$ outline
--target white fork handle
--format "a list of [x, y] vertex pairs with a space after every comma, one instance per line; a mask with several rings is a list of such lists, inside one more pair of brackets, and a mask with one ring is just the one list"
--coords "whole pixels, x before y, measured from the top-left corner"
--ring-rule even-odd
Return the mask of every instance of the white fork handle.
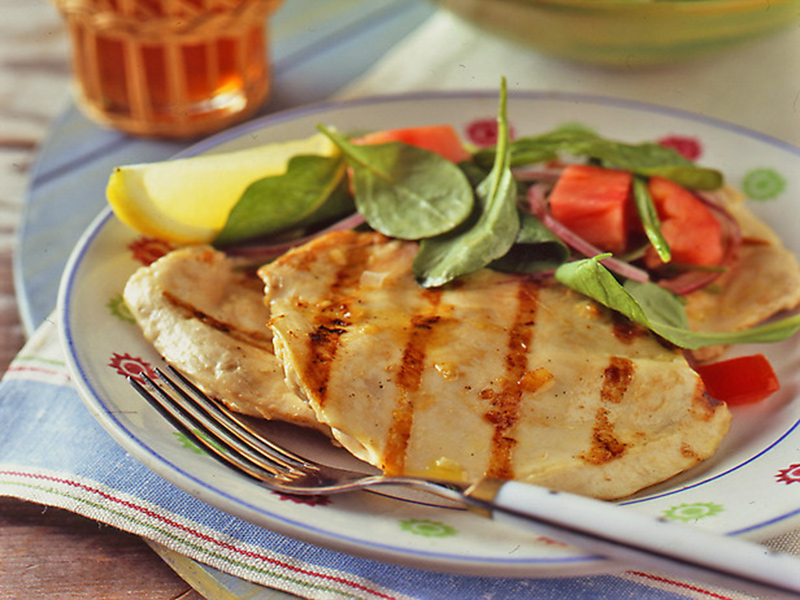
[[618, 562], [621, 567], [653, 570], [717, 586], [776, 599], [800, 598], [800, 559], [739, 538], [717, 534], [695, 527], [649, 516], [614, 504], [517, 482], [501, 482], [486, 480], [468, 490], [467, 495], [491, 511], [494, 520], [510, 522], [515, 527], [526, 527], [574, 546], [584, 551]]

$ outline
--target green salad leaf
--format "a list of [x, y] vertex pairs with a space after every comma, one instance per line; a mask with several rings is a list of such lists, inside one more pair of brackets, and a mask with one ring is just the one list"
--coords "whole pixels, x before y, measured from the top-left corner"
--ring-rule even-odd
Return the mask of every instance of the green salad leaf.
[[722, 174], [716, 170], [697, 166], [673, 149], [651, 142], [630, 144], [598, 138], [577, 150], [596, 160], [600, 161], [604, 166], [626, 170], [645, 177], [662, 176], [690, 189], [711, 190], [719, 188], [722, 184]]
[[506, 113], [507, 98], [505, 80], [501, 82], [500, 104], [498, 118], [498, 146], [493, 167], [488, 176], [479, 183], [475, 191], [477, 200], [471, 219], [461, 227], [437, 237], [423, 240], [413, 263], [414, 275], [423, 287], [439, 287], [463, 275], [477, 271], [506, 254], [514, 244], [520, 228], [519, 212], [516, 205], [517, 183], [510, 169], [509, 131]]
[[556, 272], [556, 279], [563, 284], [591, 298], [610, 309], [617, 311], [637, 323], [648, 328], [661, 337], [679, 347], [694, 350], [707, 346], [752, 343], [770, 343], [784, 340], [800, 330], [800, 314], [741, 331], [725, 332], [703, 332], [690, 330], [683, 306], [675, 295], [654, 283], [643, 283], [629, 280], [623, 285], [599, 262], [610, 255], [599, 256], [563, 264]]
[[[558, 158], [560, 152], [566, 152], [572, 148], [576, 148], [600, 138], [591, 131], [576, 129], [558, 129], [546, 133], [534, 136], [527, 136], [513, 140], [510, 144], [510, 164], [512, 168], [541, 163]], [[487, 167], [493, 163], [497, 147], [489, 147], [475, 152], [473, 158], [476, 164]]]
[[555, 269], [568, 260], [570, 253], [568, 246], [535, 216], [526, 212], [520, 212], [520, 228], [514, 244], [508, 252], [488, 265], [491, 269], [512, 273], [536, 273]]
[[231, 212], [225, 225], [214, 241], [215, 245], [226, 246], [257, 237], [270, 235], [293, 229], [308, 227], [352, 212], [354, 207], [346, 186], [345, 165], [341, 157], [308, 156], [295, 156], [289, 161], [285, 174], [263, 178], [249, 185]]
[[[511, 143], [511, 167], [518, 167], [535, 164], [559, 158], [563, 155], [586, 157], [606, 167], [627, 170], [646, 177], [659, 175], [691, 189], [710, 190], [719, 188], [723, 182], [722, 174], [716, 170], [697, 166], [673, 149], [651, 142], [631, 144], [605, 139], [590, 131], [578, 129], [559, 129], [539, 135], [522, 137]], [[478, 164], [485, 165], [490, 162], [496, 149], [488, 148], [476, 153], [474, 158]]]
[[665, 263], [671, 262], [671, 251], [668, 243], [661, 231], [660, 221], [646, 182], [641, 176], [633, 176], [633, 195], [636, 208], [646, 235], [662, 261]]
[[352, 170], [356, 207], [371, 227], [388, 236], [409, 240], [418, 240], [448, 232], [466, 220], [471, 214], [474, 202], [474, 195], [468, 179], [459, 167], [436, 153], [398, 142], [373, 145], [354, 145], [343, 136], [319, 125], [320, 130], [336, 144], [345, 156]]

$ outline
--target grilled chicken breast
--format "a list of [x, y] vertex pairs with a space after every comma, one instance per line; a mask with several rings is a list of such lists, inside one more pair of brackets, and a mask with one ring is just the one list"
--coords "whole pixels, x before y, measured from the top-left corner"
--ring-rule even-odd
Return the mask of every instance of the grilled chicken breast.
[[287, 388], [281, 366], [273, 353], [271, 333], [267, 326], [269, 313], [264, 301], [261, 282], [254, 273], [237, 269], [236, 262], [206, 245], [176, 250], [153, 263], [136, 271], [125, 287], [124, 298], [144, 334], [166, 361], [183, 372], [208, 394], [223, 401], [233, 410], [258, 417], [281, 420], [326, 431], [326, 427], [320, 425], [309, 406]]
[[728, 429], [731, 415], [725, 406], [709, 398], [697, 374], [690, 368], [680, 351], [667, 347], [647, 331], [620, 319], [591, 301], [554, 282], [540, 282], [484, 270], [441, 289], [422, 289], [410, 271], [417, 244], [389, 239], [374, 233], [332, 233], [294, 250], [259, 270], [269, 302], [275, 351], [294, 390], [309, 403], [318, 420], [331, 428], [333, 436], [354, 455], [390, 473], [469, 481], [485, 477], [515, 479], [606, 499], [620, 498], [675, 475], [712, 455]]

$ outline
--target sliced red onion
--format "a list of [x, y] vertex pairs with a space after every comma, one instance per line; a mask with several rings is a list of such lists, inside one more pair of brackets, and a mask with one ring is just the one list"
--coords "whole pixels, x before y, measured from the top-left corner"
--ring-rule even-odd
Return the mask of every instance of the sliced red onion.
[[554, 166], [549, 168], [540, 166], [533, 168], [517, 168], [513, 169], [513, 173], [516, 180], [524, 183], [534, 181], [554, 184], [560, 176], [563, 170], [563, 166]]
[[267, 262], [283, 254], [293, 248], [299, 246], [328, 233], [352, 229], [364, 223], [364, 217], [358, 211], [333, 224], [312, 234], [294, 239], [271, 243], [232, 247], [225, 250], [230, 256], [237, 256]]
[[693, 191], [694, 195], [706, 205], [710, 207], [715, 207], [725, 209], [725, 202], [718, 190], [713, 191]]
[[[566, 244], [581, 254], [588, 257], [596, 256], [605, 252], [592, 244], [552, 217], [547, 207], [546, 194], [546, 186], [535, 184], [529, 188], [527, 197], [531, 211], [557, 236]], [[624, 277], [641, 282], [646, 282], [650, 280], [649, 274], [644, 270], [634, 266], [622, 260], [611, 257], [599, 261], [610, 270]]]
[[532, 213], [541, 219], [548, 212], [547, 197], [548, 192], [552, 189], [552, 186], [542, 183], [535, 183], [529, 187], [527, 194], [527, 199], [529, 207]]

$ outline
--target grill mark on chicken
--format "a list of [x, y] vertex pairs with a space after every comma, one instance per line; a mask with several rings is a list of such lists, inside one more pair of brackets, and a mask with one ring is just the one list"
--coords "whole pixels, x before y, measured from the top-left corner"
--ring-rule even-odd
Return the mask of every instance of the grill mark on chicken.
[[603, 385], [601, 389], [601, 398], [604, 402], [619, 403], [622, 401], [624, 395], [633, 379], [634, 371], [634, 366], [631, 360], [617, 356], [612, 356], [608, 367], [604, 370]]
[[618, 458], [624, 454], [627, 449], [627, 445], [616, 437], [613, 424], [609, 417], [608, 403], [617, 404], [621, 402], [634, 377], [634, 365], [631, 360], [617, 356], [612, 356], [608, 367], [604, 370], [603, 383], [600, 394], [602, 402], [595, 415], [595, 423], [593, 427], [591, 445], [589, 450], [579, 455], [583, 460], [591, 464], [600, 465]]
[[616, 339], [626, 344], [632, 344], [637, 338], [641, 338], [650, 335], [648, 330], [616, 312], [612, 312], [613, 326], [612, 331]]
[[183, 300], [166, 290], [162, 292], [165, 299], [187, 318], [195, 318], [218, 331], [227, 335], [234, 339], [238, 340], [271, 353], [273, 352], [273, 347], [270, 334], [266, 328], [263, 333], [256, 331], [246, 331], [237, 327], [236, 325], [217, 319], [201, 310], [189, 302]]
[[[360, 279], [365, 269], [369, 256], [369, 246], [377, 242], [370, 238], [370, 242], [344, 247], [342, 256], [338, 262], [339, 268], [334, 277], [323, 305], [314, 321], [314, 327], [308, 336], [308, 340], [311, 368], [307, 370], [310, 381], [310, 388], [315, 394], [320, 407], [324, 406], [326, 398], [331, 369], [341, 344], [341, 338], [350, 324], [350, 304], [357, 291]], [[307, 262], [305, 268], [310, 270], [310, 262], [306, 256]]]
[[425, 290], [422, 295], [430, 305], [432, 314], [414, 314], [410, 320], [409, 336], [406, 343], [395, 380], [398, 390], [398, 395], [392, 417], [392, 423], [388, 432], [384, 458], [384, 470], [388, 475], [402, 474], [404, 467], [408, 443], [413, 425], [415, 408], [413, 399], [415, 394], [419, 389], [425, 368], [426, 348], [434, 332], [435, 325], [441, 321], [442, 315], [435, 313], [441, 299], [441, 290]]
[[622, 456], [627, 449], [627, 445], [615, 436], [612, 423], [609, 418], [609, 410], [601, 405], [596, 414], [592, 440], [590, 449], [580, 455], [583, 460], [591, 464], [600, 465], [609, 462]]
[[507, 351], [505, 358], [505, 371], [500, 391], [491, 395], [491, 407], [483, 417], [495, 426], [492, 438], [492, 448], [487, 469], [486, 476], [501, 479], [513, 479], [512, 457], [517, 441], [510, 432], [519, 419], [520, 404], [523, 392], [523, 384], [528, 367], [527, 358], [536, 320], [538, 303], [538, 288], [536, 283], [521, 281], [517, 290], [517, 309], [514, 321], [509, 331]]

